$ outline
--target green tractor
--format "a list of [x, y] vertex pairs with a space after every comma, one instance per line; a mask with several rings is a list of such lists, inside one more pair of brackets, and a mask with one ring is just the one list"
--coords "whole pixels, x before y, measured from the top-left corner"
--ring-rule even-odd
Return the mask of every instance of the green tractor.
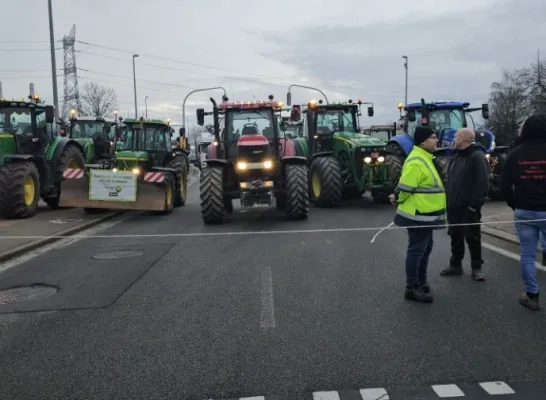
[[3, 99], [0, 92], [0, 211], [5, 218], [14, 219], [30, 218], [36, 214], [40, 197], [52, 208], [59, 207], [61, 184], [63, 173], [67, 168], [80, 168], [84, 167], [83, 149], [76, 141], [57, 135], [54, 107], [43, 103], [35, 93], [31, 83], [31, 93], [28, 99]]
[[110, 158], [114, 155], [116, 139], [121, 135], [117, 132], [118, 126], [115, 120], [109, 121], [100, 117], [77, 117], [73, 114], [70, 118], [70, 126], [68, 136], [77, 142], [83, 147], [84, 151], [85, 160], [87, 164], [94, 163], [99, 159], [106, 158]]
[[[389, 179], [388, 169], [385, 163], [385, 141], [375, 137], [360, 133], [358, 118], [361, 114], [362, 100], [354, 103], [350, 99], [347, 103], [333, 104], [325, 104], [321, 101], [311, 101], [303, 111], [304, 117], [302, 136], [294, 141], [297, 155], [310, 157], [309, 180], [310, 200], [319, 207], [334, 207], [340, 205], [343, 199], [359, 197], [369, 190], [374, 201], [380, 203], [389, 203], [388, 197], [393, 189]], [[372, 117], [374, 113], [373, 104], [369, 103], [368, 116]], [[302, 109], [298, 106], [294, 106], [296, 114]], [[287, 103], [290, 104], [290, 96]], [[291, 119], [297, 119], [297, 115]]]
[[165, 214], [170, 214], [174, 208], [185, 205], [187, 193], [187, 155], [181, 150], [172, 147], [171, 137], [174, 131], [169, 123], [161, 120], [139, 118], [141, 119], [126, 119], [124, 123], [126, 128], [124, 146], [110, 158], [101, 158], [94, 164], [87, 164], [84, 169], [65, 170], [62, 188], [61, 206], [82, 207], [88, 211], [100, 209], [109, 209], [155, 211]]

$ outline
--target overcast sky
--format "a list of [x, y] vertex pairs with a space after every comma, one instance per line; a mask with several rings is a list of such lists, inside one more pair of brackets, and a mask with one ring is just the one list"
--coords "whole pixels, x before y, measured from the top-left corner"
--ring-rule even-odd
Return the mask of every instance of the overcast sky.
[[[499, 77], [502, 69], [520, 67], [532, 62], [541, 46], [546, 58], [546, 0], [460, 0], [453, 2], [442, 0], [385, 0], [381, 2], [360, 0], [279, 0], [272, 2], [241, 0], [131, 0], [53, 0], [55, 32], [57, 42], [76, 24], [76, 40], [87, 44], [76, 42], [79, 86], [91, 81], [116, 88], [121, 115], [134, 114], [132, 66], [132, 53], [139, 53], [140, 57], [136, 60], [139, 114], [144, 113], [144, 97], [148, 96], [148, 116], [181, 121], [181, 101], [192, 88], [224, 86], [232, 100], [266, 99], [271, 93], [284, 102], [288, 85], [293, 83], [319, 87], [334, 101], [360, 98], [375, 103], [376, 116], [362, 121], [366, 125], [394, 121], [398, 113], [396, 106], [404, 97], [404, 69], [402, 55], [409, 55], [409, 101], [430, 100], [465, 100], [477, 105], [487, 101], [490, 83]], [[20, 97], [28, 94], [28, 82], [34, 82], [38, 93], [52, 104], [51, 65], [49, 51], [47, 0], [4, 1], [0, 29], [0, 76], [5, 97]], [[210, 105], [207, 95], [197, 94], [190, 97], [187, 110], [188, 122], [193, 124], [196, 105]], [[60, 104], [63, 99], [63, 50], [60, 41], [56, 45]], [[315, 93], [295, 88], [293, 103], [318, 98]]]

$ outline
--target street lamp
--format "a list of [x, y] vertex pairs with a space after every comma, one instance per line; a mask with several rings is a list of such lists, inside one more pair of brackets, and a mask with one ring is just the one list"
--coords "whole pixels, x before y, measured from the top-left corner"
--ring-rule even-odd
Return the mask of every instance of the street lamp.
[[136, 73], [135, 60], [138, 56], [139, 58], [139, 54], [133, 54], [132, 58], [133, 64], [133, 68], [134, 88], [134, 99], [135, 115], [135, 119], [136, 119], [138, 114], [137, 105], [137, 94], [136, 77]]
[[150, 96], [145, 96], [145, 117], [147, 120], [148, 116], [148, 106], [147, 101], [149, 97]]
[[402, 57], [405, 61], [404, 65], [405, 69], [405, 104], [407, 107], [408, 101], [408, 56], [404, 55]]

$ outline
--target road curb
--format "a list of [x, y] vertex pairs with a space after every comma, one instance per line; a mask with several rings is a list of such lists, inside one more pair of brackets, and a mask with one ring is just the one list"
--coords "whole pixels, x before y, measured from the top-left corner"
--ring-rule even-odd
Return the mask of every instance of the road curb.
[[519, 245], [519, 241], [517, 236], [514, 235], [494, 228], [488, 227], [484, 225], [481, 231], [485, 234], [489, 236], [509, 242], [513, 244]]
[[55, 237], [48, 237], [36, 240], [32, 242], [1, 253], [0, 254], [0, 262], [4, 262], [28, 252], [44, 246], [51, 243], [61, 240], [62, 238], [57, 236], [64, 236], [68, 237], [72, 235], [111, 219], [124, 213], [126, 211], [121, 211], [108, 214], [74, 227], [61, 231], [55, 234]]

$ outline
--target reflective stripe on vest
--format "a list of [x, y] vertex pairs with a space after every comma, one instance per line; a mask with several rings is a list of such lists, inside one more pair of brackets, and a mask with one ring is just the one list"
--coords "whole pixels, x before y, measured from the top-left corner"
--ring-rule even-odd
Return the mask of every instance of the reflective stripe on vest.
[[397, 187], [402, 191], [412, 193], [444, 193], [445, 191], [444, 187], [440, 184], [435, 175], [434, 172], [426, 161], [426, 160], [419, 156], [413, 156], [407, 159], [406, 163], [411, 160], [417, 160], [421, 162], [427, 169], [430, 173], [433, 179], [434, 183], [434, 187], [411, 187], [404, 184], [398, 183]]

